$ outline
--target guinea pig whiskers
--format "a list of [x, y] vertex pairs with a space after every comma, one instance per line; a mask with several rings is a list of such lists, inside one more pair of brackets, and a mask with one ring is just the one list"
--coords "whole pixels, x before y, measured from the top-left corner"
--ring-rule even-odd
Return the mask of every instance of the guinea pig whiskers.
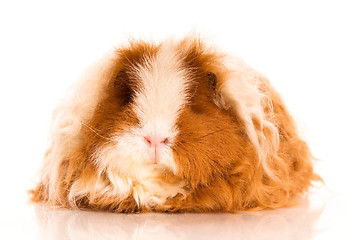
[[111, 141], [113, 141], [113, 139], [105, 137], [100, 134], [91, 127], [85, 123], [83, 122], [81, 122], [82, 125], [86, 127], [93, 132], [98, 136], [104, 139]]
[[213, 132], [209, 133], [207, 133], [207, 134], [200, 137], [198, 138], [203, 138], [211, 135], [219, 132], [224, 130], [225, 129], [220, 129]]

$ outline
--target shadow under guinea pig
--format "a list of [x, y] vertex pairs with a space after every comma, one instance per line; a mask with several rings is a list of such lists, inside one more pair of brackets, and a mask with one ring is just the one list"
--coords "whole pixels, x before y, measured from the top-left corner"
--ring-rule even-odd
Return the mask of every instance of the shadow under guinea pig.
[[307, 200], [297, 208], [255, 212], [243, 212], [236, 214], [159, 214], [155, 213], [141, 214], [117, 214], [100, 212], [65, 210], [67, 209], [50, 209], [39, 206], [36, 206], [36, 212], [41, 232], [42, 239], [52, 239], [56, 240], [65, 239], [75, 240], [84, 239], [115, 239], [119, 240], [124, 239], [155, 239], [159, 240], [166, 239], [239, 239], [310, 239], [313, 234], [313, 225], [322, 213], [323, 209], [311, 210]]

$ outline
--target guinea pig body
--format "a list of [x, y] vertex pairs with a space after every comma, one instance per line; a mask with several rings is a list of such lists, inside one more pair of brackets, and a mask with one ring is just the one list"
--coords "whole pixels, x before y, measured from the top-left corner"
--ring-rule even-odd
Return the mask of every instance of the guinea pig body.
[[295, 199], [309, 188], [311, 181], [320, 179], [313, 171], [310, 152], [306, 143], [298, 137], [295, 125], [280, 98], [265, 78], [239, 60], [206, 47], [200, 40], [187, 38], [181, 41], [168, 40], [158, 44], [135, 41], [115, 51], [95, 74], [83, 81], [69, 98], [55, 111], [51, 137], [51, 145], [46, 155], [40, 183], [31, 193], [33, 202], [43, 202], [51, 206], [102, 210], [116, 212], [137, 212], [154, 211], [177, 212], [208, 212], [223, 211], [232, 212], [240, 210], [274, 208], [288, 206], [294, 203]]

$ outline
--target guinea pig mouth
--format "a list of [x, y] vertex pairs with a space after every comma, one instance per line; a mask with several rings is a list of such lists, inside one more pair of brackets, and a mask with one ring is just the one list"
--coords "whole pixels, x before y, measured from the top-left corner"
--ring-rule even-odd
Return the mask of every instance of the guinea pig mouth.
[[160, 163], [163, 156], [164, 149], [164, 145], [160, 144], [154, 144], [156, 145], [149, 146], [147, 153], [149, 158], [147, 159], [153, 164], [158, 164]]

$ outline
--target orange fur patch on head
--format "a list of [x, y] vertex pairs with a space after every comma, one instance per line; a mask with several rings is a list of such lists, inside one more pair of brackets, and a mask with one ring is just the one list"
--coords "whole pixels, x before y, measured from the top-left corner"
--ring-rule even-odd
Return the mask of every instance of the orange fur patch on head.
[[[308, 145], [298, 137], [295, 125], [280, 97], [267, 80], [242, 62], [209, 48], [198, 39], [187, 38], [179, 42], [169, 40], [157, 45], [133, 41], [127, 46], [116, 50], [115, 54], [105, 71], [98, 80], [92, 80], [91, 94], [86, 93], [80, 102], [76, 96], [82, 93], [82, 87], [77, 91], [73, 100], [59, 110], [56, 116], [57, 124], [53, 133], [53, 144], [45, 158], [45, 166], [41, 182], [32, 192], [32, 200], [64, 207], [94, 209], [118, 212], [158, 211], [175, 212], [203, 212], [226, 211], [231, 212], [242, 210], [274, 208], [292, 205], [299, 195], [307, 191], [312, 181], [321, 179], [313, 172], [312, 159]], [[150, 139], [159, 139], [167, 139], [150, 144]], [[150, 163], [151, 156], [160, 158]]]

